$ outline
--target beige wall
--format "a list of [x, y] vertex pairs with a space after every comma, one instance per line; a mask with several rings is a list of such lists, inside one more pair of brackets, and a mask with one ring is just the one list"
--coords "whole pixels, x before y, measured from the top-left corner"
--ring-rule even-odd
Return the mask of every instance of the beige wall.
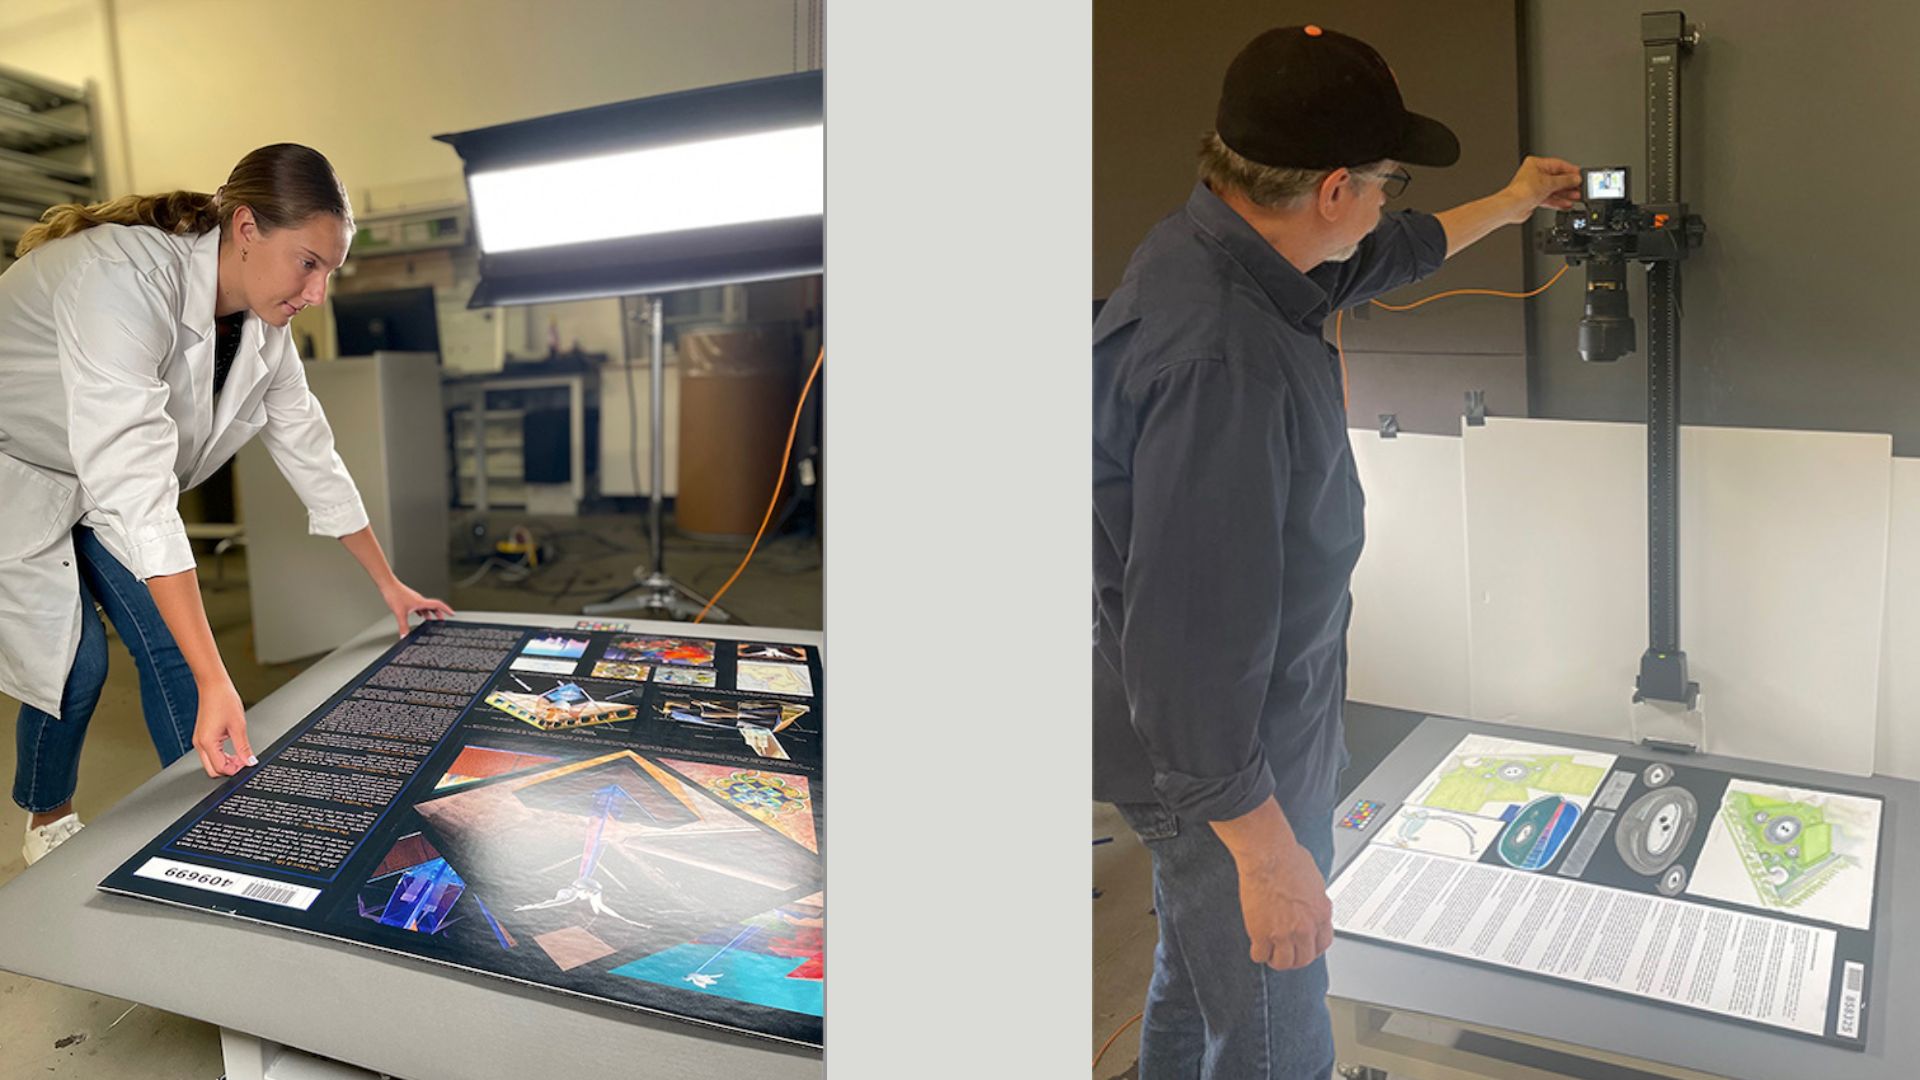
[[323, 5], [254, 0], [8, 0], [0, 6], [0, 63], [71, 82], [97, 80], [109, 101], [115, 96], [110, 43], [118, 38], [120, 95], [126, 104], [127, 160], [114, 188], [123, 190], [212, 189], [246, 150], [274, 141], [304, 142], [328, 154], [360, 204], [390, 187], [418, 197], [414, 184], [444, 194], [444, 180], [460, 176], [457, 156], [432, 135], [570, 109], [794, 70], [793, 0], [548, 0], [333, 0]]
[[[779, 74], [807, 66], [806, 0], [799, 0], [801, 41], [794, 38], [796, 0], [331, 0], [324, 4], [253, 0], [0, 0], [0, 64], [96, 89], [109, 194], [218, 186], [236, 160], [254, 147], [282, 140], [310, 144], [331, 158], [360, 212], [463, 196], [459, 158], [433, 135], [687, 88]], [[560, 319], [563, 343], [617, 353], [619, 320], [611, 301], [529, 309], [543, 348], [549, 314]]]
[[109, 195], [128, 191], [128, 154], [114, 93], [116, 84], [106, 25], [106, 0], [7, 0], [0, 4], [0, 64], [52, 79], [93, 89], [101, 134], [102, 163]]

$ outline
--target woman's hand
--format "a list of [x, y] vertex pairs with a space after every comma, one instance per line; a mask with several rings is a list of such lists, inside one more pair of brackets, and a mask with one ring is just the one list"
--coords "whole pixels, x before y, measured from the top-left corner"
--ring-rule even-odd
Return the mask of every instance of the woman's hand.
[[[232, 776], [244, 767], [258, 764], [248, 742], [243, 702], [229, 680], [213, 686], [201, 685], [193, 743], [209, 777]], [[230, 740], [234, 751], [228, 754], [223, 744]]]
[[442, 601], [426, 597], [406, 585], [395, 576], [383, 553], [370, 524], [352, 533], [342, 536], [340, 540], [376, 584], [384, 601], [395, 617], [399, 635], [403, 638], [409, 631], [409, 615], [418, 614], [424, 619], [443, 619], [453, 615], [453, 609]]
[[394, 578], [391, 585], [382, 590], [382, 596], [390, 610], [396, 618], [399, 636], [404, 637], [409, 631], [409, 615], [418, 614], [424, 619], [444, 619], [454, 614], [453, 609], [443, 601], [426, 597]]

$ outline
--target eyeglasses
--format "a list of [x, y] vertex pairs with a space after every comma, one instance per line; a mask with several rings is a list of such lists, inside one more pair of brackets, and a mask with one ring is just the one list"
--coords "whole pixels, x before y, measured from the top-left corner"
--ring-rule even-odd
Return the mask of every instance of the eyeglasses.
[[1412, 175], [1401, 169], [1397, 169], [1392, 172], [1380, 175], [1383, 192], [1386, 198], [1391, 199], [1396, 198], [1402, 194], [1412, 179]]

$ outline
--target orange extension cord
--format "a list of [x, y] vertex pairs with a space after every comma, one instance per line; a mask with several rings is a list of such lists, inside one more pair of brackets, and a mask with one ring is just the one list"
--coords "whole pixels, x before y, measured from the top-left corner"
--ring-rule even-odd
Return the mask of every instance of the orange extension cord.
[[693, 621], [697, 624], [702, 622], [708, 613], [735, 582], [751, 560], [771, 520], [780, 496], [802, 412], [813, 385], [822, 368], [824, 359], [824, 347], [822, 347], [810, 372], [797, 403], [779, 466], [775, 487], [763, 520], [746, 554], [737, 568]]
[[[1530, 291], [1516, 292], [1476, 288], [1466, 288], [1443, 291], [1402, 305], [1388, 304], [1376, 299], [1368, 301], [1371, 305], [1388, 311], [1399, 312], [1409, 311], [1440, 299], [1456, 296], [1488, 296], [1512, 299], [1526, 299], [1539, 295], [1554, 285], [1567, 272], [1568, 266], [1563, 265], [1546, 283]], [[1347, 368], [1342, 345], [1342, 333], [1344, 314], [1344, 308], [1336, 315], [1335, 338], [1336, 351], [1340, 360], [1344, 405], [1349, 398]]]
[[1100, 1061], [1122, 1033], [1133, 1024], [1143, 1018], [1144, 1013], [1139, 1013], [1124, 1023], [1117, 1029], [1109, 1037], [1094, 1057], [1092, 1061], [1092, 1067], [1097, 1068]]

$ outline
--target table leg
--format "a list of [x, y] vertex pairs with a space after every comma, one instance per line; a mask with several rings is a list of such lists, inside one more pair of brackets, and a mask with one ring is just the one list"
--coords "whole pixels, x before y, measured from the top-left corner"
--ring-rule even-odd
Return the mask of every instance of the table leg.
[[220, 1033], [226, 1080], [386, 1080], [384, 1075], [319, 1057], [238, 1031], [222, 1028]]
[[[1412, 1080], [1567, 1080], [1572, 1074], [1590, 1075], [1586, 1069], [1570, 1067], [1566, 1073], [1456, 1046], [1451, 1041], [1437, 1042], [1385, 1030], [1395, 1011], [1329, 995], [1328, 1003], [1333, 1023], [1336, 1057], [1344, 1076], [1347, 1069], [1389, 1073]], [[1721, 1080], [1710, 1074], [1635, 1058], [1629, 1055], [1566, 1044], [1520, 1033], [1440, 1023], [1452, 1032], [1471, 1031], [1508, 1043], [1518, 1044], [1516, 1052], [1530, 1046], [1562, 1054], [1581, 1062], [1614, 1066], [1678, 1080]], [[1420, 1019], [1419, 1014], [1405, 1013], [1409, 1017]]]

